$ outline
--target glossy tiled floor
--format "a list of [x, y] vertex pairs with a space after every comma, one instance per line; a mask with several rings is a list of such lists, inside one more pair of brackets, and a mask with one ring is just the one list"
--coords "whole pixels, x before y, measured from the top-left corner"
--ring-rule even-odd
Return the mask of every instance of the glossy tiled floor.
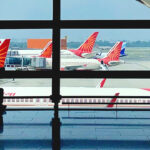
[[[116, 112], [103, 112], [77, 111], [72, 111], [68, 112], [60, 111], [61, 129], [61, 149], [64, 150], [119, 150], [133, 150], [137, 149], [142, 150], [150, 150], [150, 112], [118, 112], [117, 115], [118, 118], [116, 118]], [[25, 111], [18, 112], [14, 112], [9, 111], [3, 116], [4, 122], [4, 126], [3, 133], [0, 133], [0, 150], [26, 150], [24, 149], [33, 150], [52, 150], [52, 128], [50, 124], [51, 120], [53, 116], [53, 111], [33, 111], [23, 112]]]

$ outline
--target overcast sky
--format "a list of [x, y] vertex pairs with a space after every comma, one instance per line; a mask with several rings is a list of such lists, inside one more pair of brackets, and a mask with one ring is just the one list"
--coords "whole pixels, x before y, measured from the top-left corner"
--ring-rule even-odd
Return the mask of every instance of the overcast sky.
[[[110, 20], [116, 19], [120, 19], [141, 20], [150, 19], [150, 8], [149, 8], [135, 0], [61, 0], [61, 13], [62, 11], [61, 19], [84, 19], [88, 20], [93, 19], [112, 19]], [[52, 19], [52, 0], [0, 0], [0, 7], [1, 5], [0, 14], [0, 20], [45, 20]], [[150, 41], [150, 30], [133, 30], [135, 29], [129, 30], [113, 30], [96, 29], [88, 30], [62, 30], [62, 37], [68, 34], [68, 41], [82, 41], [86, 39], [89, 35], [96, 31], [99, 31], [99, 35], [97, 39], [113, 41], [120, 40], [129, 40], [133, 41], [138, 40], [145, 40]], [[51, 38], [52, 34], [51, 30], [0, 30], [0, 38], [12, 38], [17, 39], [38, 38]]]

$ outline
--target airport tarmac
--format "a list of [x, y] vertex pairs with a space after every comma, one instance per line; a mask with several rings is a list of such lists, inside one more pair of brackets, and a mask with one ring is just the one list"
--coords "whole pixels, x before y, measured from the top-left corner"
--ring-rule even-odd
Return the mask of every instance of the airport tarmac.
[[[3, 87], [51, 87], [52, 83], [51, 79], [11, 79], [0, 79], [0, 85]], [[150, 79], [107, 79], [105, 83], [104, 88], [106, 87], [107, 88], [150, 88]], [[64, 87], [95, 87], [103, 80], [101, 79], [61, 79], [61, 86]], [[117, 66], [109, 67], [109, 70], [150, 70], [150, 61], [133, 61], [125, 61], [125, 63]]]
[[[104, 88], [150, 88], [150, 79], [106, 79], [106, 81], [104, 85]], [[51, 79], [15, 79], [15, 81], [12, 81], [12, 79], [6, 79], [6, 81], [4, 82], [0, 81], [0, 82], [1, 87], [51, 87]], [[61, 87], [91, 87], [96, 88], [97, 85], [100, 85], [100, 82], [103, 80], [101, 79], [61, 79]]]
[[[138, 48], [128, 48], [127, 46], [126, 51], [127, 56], [119, 58], [122, 60], [124, 60], [125, 63], [116, 66], [110, 67], [109, 66], [109, 70], [133, 70], [150, 71], [150, 47]], [[107, 79], [105, 84], [104, 87], [109, 88], [150, 88], [150, 79]], [[7, 87], [40, 87], [38, 86], [45, 87], [51, 87], [51, 79], [15, 79], [15, 81], [12, 81], [12, 79], [0, 79], [0, 86]], [[102, 79], [61, 79], [61, 86], [66, 87], [96, 87], [98, 83], [99, 84]], [[103, 52], [106, 52], [104, 49]], [[95, 51], [99, 52], [98, 50]]]

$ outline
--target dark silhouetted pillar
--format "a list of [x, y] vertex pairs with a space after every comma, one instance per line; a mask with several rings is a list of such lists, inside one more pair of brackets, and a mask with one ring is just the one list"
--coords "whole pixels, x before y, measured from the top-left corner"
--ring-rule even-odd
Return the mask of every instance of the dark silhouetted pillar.
[[6, 108], [7, 107], [3, 105], [3, 95], [4, 91], [1, 87], [0, 89], [0, 133], [4, 132], [3, 131], [3, 115], [5, 111]]
[[54, 103], [54, 118], [52, 120], [52, 146], [53, 150], [60, 150], [60, 123], [59, 112], [59, 108], [58, 104], [59, 104], [61, 98], [60, 93], [60, 16], [61, 0], [54, 0], [53, 3], [53, 19], [54, 23], [52, 39], [53, 39], [53, 47], [52, 64], [52, 94], [51, 98], [53, 103]]
[[55, 104], [55, 114], [53, 119], [52, 117], [52, 146], [53, 150], [59, 150], [60, 148], [60, 127], [61, 123], [60, 122], [60, 118], [56, 115], [58, 115], [58, 112], [56, 112], [58, 108], [56, 108], [57, 106], [56, 105], [58, 104]]
[[5, 71], [5, 68], [0, 68], [0, 71]]
[[52, 126], [52, 149], [55, 150], [60, 150], [61, 143], [60, 140], [61, 142], [60, 137], [60, 126], [61, 124], [59, 116], [59, 107], [58, 102], [60, 101], [61, 97], [62, 96], [54, 96], [56, 97], [51, 96], [51, 99], [53, 99], [54, 105], [54, 118], [53, 116], [51, 124]]
[[53, 3], [53, 20], [55, 24], [53, 28], [53, 33], [52, 37], [53, 41], [53, 47], [52, 64], [52, 94], [51, 98], [53, 103], [54, 103], [54, 118], [52, 120], [52, 146], [53, 150], [60, 150], [60, 126], [59, 109], [59, 103], [61, 98], [60, 93], [60, 10], [61, 6], [60, 1], [62, 0], [54, 0]]

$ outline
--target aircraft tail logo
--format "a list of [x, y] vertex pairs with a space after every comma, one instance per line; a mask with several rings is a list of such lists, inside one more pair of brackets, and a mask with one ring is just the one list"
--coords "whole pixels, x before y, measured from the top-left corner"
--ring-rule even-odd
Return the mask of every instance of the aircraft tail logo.
[[83, 53], [91, 53], [95, 43], [96, 39], [98, 35], [98, 32], [94, 32], [81, 46], [77, 49], [77, 51], [81, 51]]
[[103, 59], [107, 59], [109, 61], [119, 61], [120, 53], [123, 42], [121, 41], [122, 42], [117, 42], [111, 49], [108, 53], [106, 57]]
[[3, 68], [5, 64], [5, 61], [7, 54], [10, 42], [10, 39], [1, 39], [0, 42], [0, 68]]
[[120, 57], [127, 56], [127, 54], [125, 54], [126, 42], [123, 42], [120, 54]]
[[52, 54], [52, 42], [50, 42], [52, 41], [48, 42], [46, 46], [44, 48], [40, 56], [38, 57], [51, 58]]

